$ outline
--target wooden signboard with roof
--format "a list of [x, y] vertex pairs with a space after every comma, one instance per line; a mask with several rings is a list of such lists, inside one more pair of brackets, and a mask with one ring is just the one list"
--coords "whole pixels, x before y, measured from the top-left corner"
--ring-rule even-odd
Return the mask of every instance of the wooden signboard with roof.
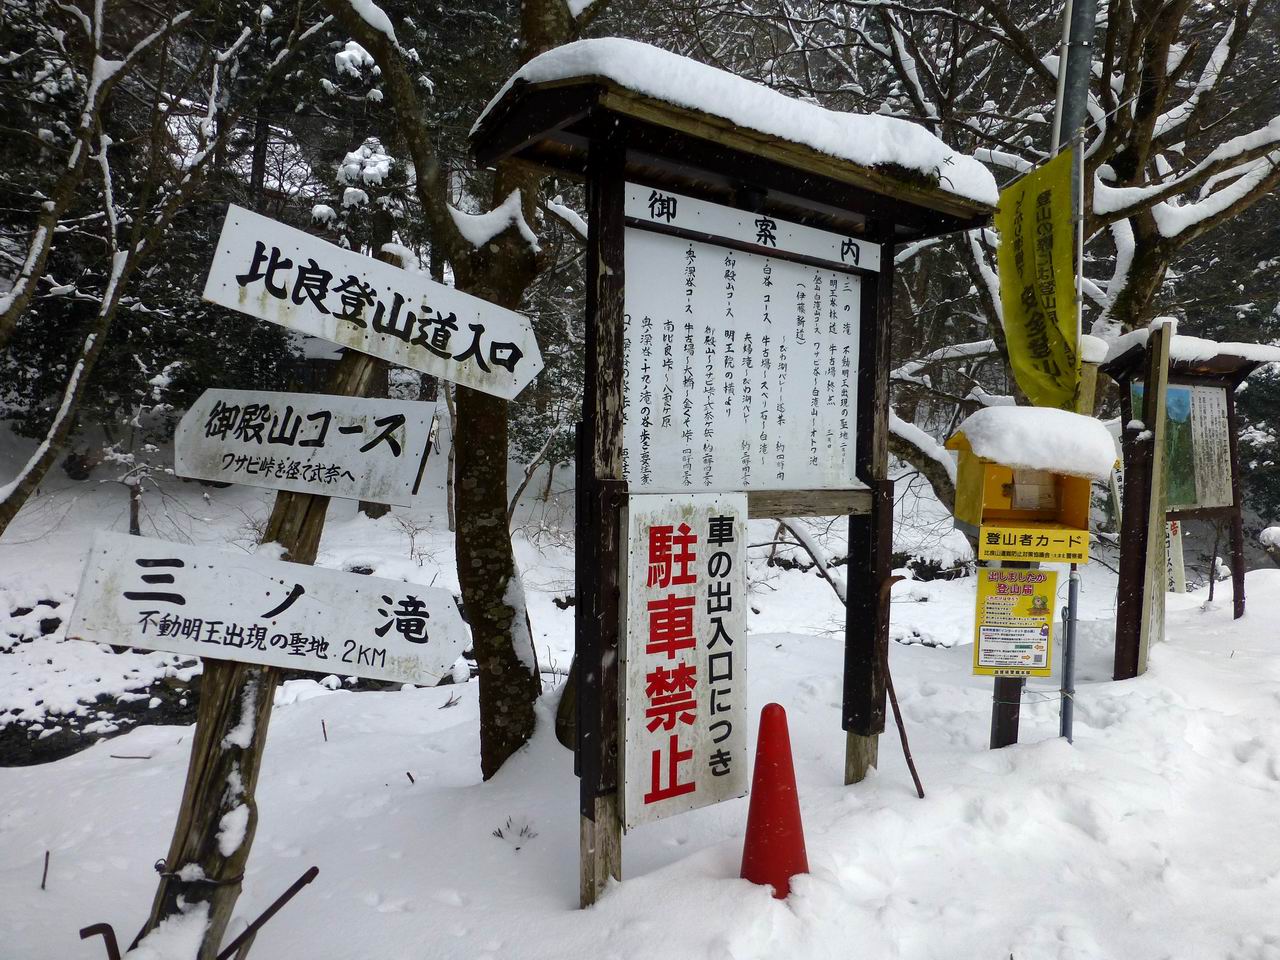
[[849, 516], [849, 575], [842, 722], [846, 737], [846, 782], [859, 781], [873, 764], [885, 719], [885, 675], [893, 499], [887, 457], [891, 301], [895, 245], [982, 225], [991, 216], [995, 185], [977, 162], [953, 153], [923, 129], [900, 120], [834, 113], [648, 45], [613, 38], [574, 43], [533, 59], [495, 97], [471, 133], [480, 165], [511, 158], [586, 180], [589, 225], [585, 388], [577, 458], [576, 770], [581, 780], [582, 904], [589, 904], [621, 869], [619, 671], [627, 503], [635, 494], [745, 493], [750, 517]]
[[1167, 521], [1205, 520], [1226, 523], [1229, 529], [1234, 617], [1241, 618], [1245, 611], [1245, 555], [1235, 391], [1245, 379], [1265, 363], [1280, 362], [1280, 349], [1258, 344], [1222, 343], [1174, 334], [1172, 321], [1158, 321], [1152, 329], [1133, 332], [1114, 342], [1102, 370], [1120, 384], [1124, 477], [1114, 679], [1128, 679], [1145, 672], [1149, 642], [1163, 633], [1163, 613], [1166, 588], [1165, 525]]

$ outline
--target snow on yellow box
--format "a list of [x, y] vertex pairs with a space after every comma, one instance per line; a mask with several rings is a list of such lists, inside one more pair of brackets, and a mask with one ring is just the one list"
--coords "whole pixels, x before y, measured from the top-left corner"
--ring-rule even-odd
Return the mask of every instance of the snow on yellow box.
[[981, 568], [978, 581], [973, 668], [974, 675], [1025, 677], [1046, 677], [1051, 675], [1054, 598], [1056, 594], [1057, 572], [1033, 569]]
[[978, 559], [1053, 562], [1088, 562], [1090, 492], [1092, 480], [1107, 481], [1117, 459], [1115, 441], [1105, 426], [1094, 418], [1051, 408], [1003, 406], [981, 409], [965, 420], [944, 446], [959, 453], [956, 484], [955, 525], [978, 539]]

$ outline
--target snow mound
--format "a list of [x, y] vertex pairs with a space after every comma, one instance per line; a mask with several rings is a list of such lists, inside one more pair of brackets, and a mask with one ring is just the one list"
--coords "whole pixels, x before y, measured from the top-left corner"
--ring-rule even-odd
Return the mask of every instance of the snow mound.
[[963, 434], [975, 454], [982, 458], [1018, 468], [1049, 471], [1101, 480], [1108, 479], [1116, 460], [1115, 442], [1103, 422], [1090, 417], [1053, 408], [1001, 406], [979, 410], [962, 422], [957, 431]]
[[837, 112], [793, 98], [723, 70], [635, 41], [613, 37], [578, 41], [560, 46], [531, 60], [507, 81], [478, 118], [473, 133], [496, 103], [519, 81], [535, 83], [600, 76], [640, 95], [723, 118], [731, 123], [867, 167], [895, 165], [939, 181], [940, 188], [961, 197], [992, 205], [997, 202], [997, 188], [991, 173], [976, 158], [955, 152], [922, 126], [894, 117]]

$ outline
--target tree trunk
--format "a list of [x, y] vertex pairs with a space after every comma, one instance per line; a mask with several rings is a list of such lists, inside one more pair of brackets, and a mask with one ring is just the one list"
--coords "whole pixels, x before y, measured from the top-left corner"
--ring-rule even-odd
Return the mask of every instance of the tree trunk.
[[142, 490], [140, 480], [126, 485], [129, 497], [129, 534], [137, 536], [141, 536], [140, 523], [140, 512], [142, 496]]
[[[197, 960], [214, 960], [241, 890], [242, 877], [256, 831], [258, 816], [255, 794], [279, 670], [258, 665], [205, 658], [194, 739], [180, 811], [151, 914], [134, 944], [167, 918], [207, 904], [208, 919]], [[284, 549], [283, 559], [304, 564], [314, 563], [329, 501], [329, 497], [289, 492], [278, 493], [261, 543], [279, 543]], [[329, 392], [359, 397], [367, 390], [374, 363], [367, 355], [349, 352], [340, 360]], [[224, 818], [242, 806], [247, 809], [247, 821], [239, 844], [224, 854], [219, 837]], [[241, 732], [247, 724], [253, 725], [247, 739]]]
[[[387, 398], [389, 390], [389, 376], [390, 366], [387, 361], [377, 358], [370, 357], [369, 360], [372, 368], [369, 389], [366, 396], [376, 398]], [[372, 519], [376, 519], [387, 515], [391, 510], [391, 506], [385, 503], [360, 500], [358, 508], [360, 512]]]
[[456, 461], [457, 439], [457, 409], [452, 388], [445, 384], [441, 389], [444, 395], [449, 421], [449, 448], [446, 469], [446, 495], [447, 525], [449, 532], [456, 533], [457, 527], [455, 495], [457, 467]]
[[507, 413], [505, 400], [459, 386], [455, 401], [458, 419], [467, 423], [469, 436], [483, 438], [483, 442], [456, 444], [457, 534], [455, 540], [459, 580], [466, 606], [479, 675], [481, 762], [482, 776], [487, 780], [532, 736], [535, 720], [533, 705], [540, 692], [540, 680], [527, 628], [523, 630], [512, 620], [526, 616], [522, 598], [509, 588], [515, 571], [507, 519]]

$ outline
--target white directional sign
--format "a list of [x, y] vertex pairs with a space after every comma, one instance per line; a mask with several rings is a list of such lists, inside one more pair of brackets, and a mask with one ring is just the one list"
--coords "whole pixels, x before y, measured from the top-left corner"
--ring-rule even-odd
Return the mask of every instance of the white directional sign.
[[827, 489], [862, 487], [856, 476], [858, 370], [863, 272], [879, 268], [879, 246], [848, 237], [629, 184], [625, 238], [624, 427], [624, 473], [633, 492]]
[[624, 679], [623, 796], [625, 826], [632, 826], [744, 795], [748, 789], [746, 650], [747, 581], [746, 576], [746, 495], [728, 494], [635, 495], [628, 500], [627, 599], [623, 675]]
[[99, 531], [91, 546], [67, 634], [69, 638], [308, 671], [432, 685], [440, 680], [465, 647], [470, 636], [451, 593], [443, 589], [340, 572], [245, 554]]
[[208, 389], [184, 415], [175, 434], [175, 470], [180, 476], [408, 506], [419, 493], [431, 445], [435, 408], [433, 403], [260, 391]]
[[414, 273], [341, 248], [306, 233], [231, 204], [225, 221], [203, 296], [211, 302], [505, 399], [512, 399], [542, 370], [542, 359], [529, 318]]

